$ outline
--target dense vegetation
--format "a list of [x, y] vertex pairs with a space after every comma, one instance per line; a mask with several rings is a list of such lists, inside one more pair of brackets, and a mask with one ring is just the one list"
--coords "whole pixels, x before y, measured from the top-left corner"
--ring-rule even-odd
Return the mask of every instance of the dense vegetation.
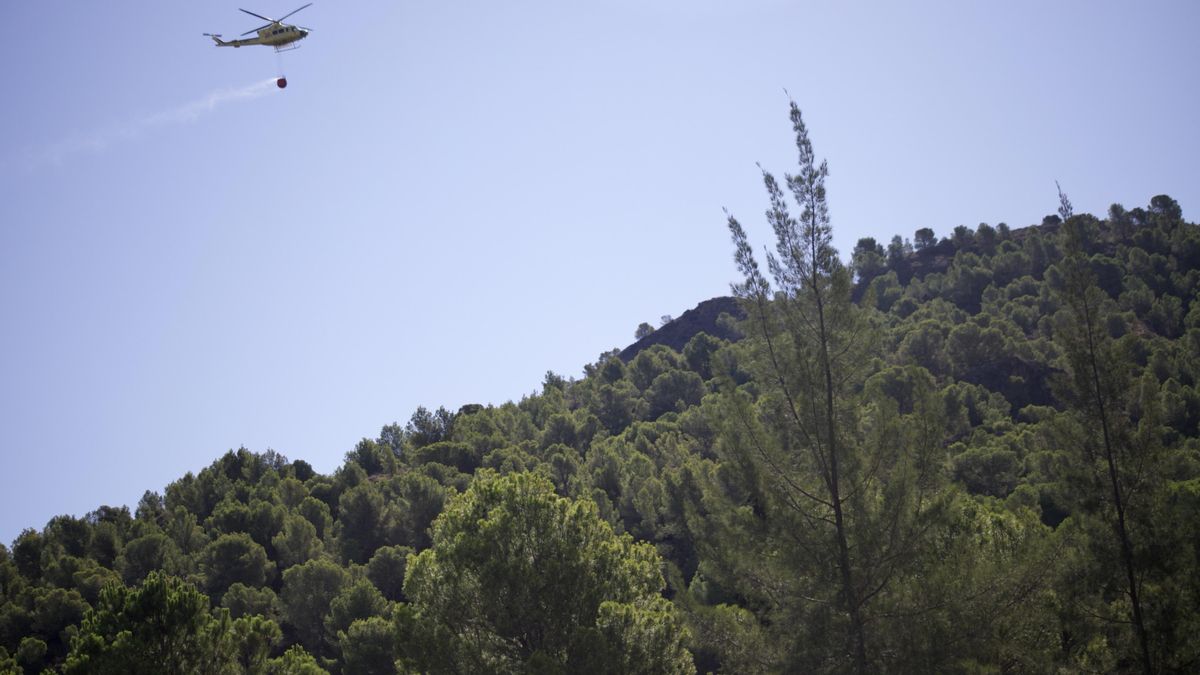
[[664, 344], [604, 354], [578, 380], [547, 373], [540, 392], [504, 405], [425, 410], [358, 443], [333, 475], [316, 474], [306, 462], [239, 449], [127, 507], [101, 507], [81, 518], [62, 516], [0, 548], [0, 673], [249, 672], [281, 673], [510, 672], [1196, 672], [1200, 664], [1200, 231], [1166, 195], [1131, 211], [1114, 204], [1104, 220], [1076, 213], [1060, 190], [1058, 214], [1031, 228], [959, 227], [940, 240], [927, 228], [886, 245], [862, 238], [845, 266], [831, 247], [824, 179], [798, 108], [792, 107], [800, 172], [781, 181], [763, 172], [776, 244], [763, 273], [739, 221], [728, 219], [743, 279], [735, 287], [745, 319], [691, 335], [679, 351]]

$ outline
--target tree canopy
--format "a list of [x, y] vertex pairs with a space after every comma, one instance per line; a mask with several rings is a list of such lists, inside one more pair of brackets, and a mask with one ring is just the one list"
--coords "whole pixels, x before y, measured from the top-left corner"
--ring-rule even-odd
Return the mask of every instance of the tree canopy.
[[415, 635], [410, 653], [421, 670], [436, 672], [523, 672], [530, 668], [563, 672], [628, 672], [619, 666], [640, 655], [640, 672], [692, 672], [692, 664], [683, 643], [682, 625], [671, 604], [659, 595], [664, 585], [658, 555], [651, 545], [635, 543], [628, 534], [618, 536], [600, 516], [594, 502], [557, 496], [552, 481], [532, 473], [496, 474], [484, 471], [435, 521], [432, 546], [412, 559], [403, 587], [412, 604], [403, 624]]

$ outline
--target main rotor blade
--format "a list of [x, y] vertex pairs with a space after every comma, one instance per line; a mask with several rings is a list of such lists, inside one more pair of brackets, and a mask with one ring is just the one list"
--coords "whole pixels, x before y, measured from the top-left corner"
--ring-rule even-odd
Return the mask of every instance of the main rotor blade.
[[293, 15], [298, 12], [314, 4], [311, 2], [285, 15], [278, 20], [282, 21]]
[[247, 10], [238, 8], [243, 12], [251, 15], [274, 24], [276, 21], [268, 17], [263, 16]]
[[240, 35], [244, 36], [251, 34], [275, 24], [272, 22], [246, 32]]

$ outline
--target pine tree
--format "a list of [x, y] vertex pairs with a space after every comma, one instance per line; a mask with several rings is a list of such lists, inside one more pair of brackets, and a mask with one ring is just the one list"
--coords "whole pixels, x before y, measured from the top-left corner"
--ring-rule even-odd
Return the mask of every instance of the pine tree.
[[[1141, 667], [1145, 673], [1155, 673], [1141, 592], [1140, 576], [1131, 510], [1150, 500], [1155, 465], [1153, 443], [1140, 442], [1129, 413], [1133, 388], [1129, 359], [1124, 356], [1105, 328], [1105, 294], [1097, 285], [1085, 253], [1086, 233], [1093, 224], [1091, 216], [1072, 216], [1069, 202], [1060, 190], [1061, 212], [1068, 216], [1063, 228], [1064, 238], [1063, 287], [1060, 293], [1068, 312], [1067, 323], [1055, 332], [1055, 340], [1062, 346], [1070, 368], [1070, 378], [1063, 392], [1075, 422], [1073, 440], [1082, 471], [1072, 473], [1082, 506], [1079, 517], [1097, 516], [1110, 524], [1112, 536], [1119, 548], [1119, 567], [1124, 578], [1124, 590], [1129, 602], [1129, 621], [1136, 636]], [[1141, 501], [1132, 503], [1135, 493]]]
[[[871, 611], [913, 560], [938, 492], [938, 463], [934, 460], [942, 433], [927, 387], [919, 387], [912, 410], [900, 411], [895, 401], [863, 392], [876, 350], [876, 333], [864, 311], [851, 303], [851, 277], [834, 250], [825, 185], [827, 163], [817, 164], [800, 109], [792, 102], [791, 117], [799, 154], [800, 172], [784, 181], [802, 212], [794, 219], [782, 187], [772, 174], [762, 170], [770, 205], [766, 215], [775, 232], [776, 247], [766, 260], [776, 288], [763, 276], [741, 224], [732, 216], [727, 219], [736, 250], [735, 260], [745, 279], [733, 288], [747, 308], [757, 401], [750, 393], [727, 386], [730, 414], [724, 437], [725, 460], [742, 475], [749, 503], [769, 549], [762, 559], [781, 562], [787, 568], [774, 577], [792, 597], [780, 601], [809, 619], [799, 621], [811, 631], [823, 623], [816, 615], [836, 606], [836, 613], [827, 617], [839, 626], [832, 652], [787, 666], [824, 669], [850, 666], [860, 674], [880, 667], [872, 652]], [[836, 597], [822, 598], [826, 588], [836, 588]]]

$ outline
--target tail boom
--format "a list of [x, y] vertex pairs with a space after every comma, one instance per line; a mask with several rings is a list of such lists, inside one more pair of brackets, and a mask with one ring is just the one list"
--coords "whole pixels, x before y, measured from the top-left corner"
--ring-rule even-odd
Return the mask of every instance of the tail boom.
[[236, 40], [226, 41], [222, 40], [220, 34], [210, 34], [206, 33], [203, 35], [210, 37], [218, 47], [233, 47], [237, 48], [250, 41], [234, 39]]

